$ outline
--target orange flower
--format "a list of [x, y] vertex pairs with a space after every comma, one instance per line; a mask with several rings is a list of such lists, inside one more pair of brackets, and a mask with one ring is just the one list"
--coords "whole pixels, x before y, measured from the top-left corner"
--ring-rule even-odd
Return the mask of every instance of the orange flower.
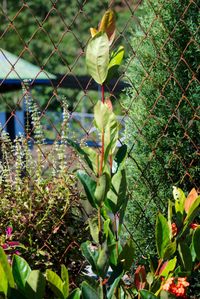
[[189, 285], [189, 283], [185, 280], [188, 278], [184, 277], [182, 277], [176, 278], [172, 277], [168, 279], [167, 280], [165, 283], [162, 287], [162, 289], [178, 297], [185, 297], [186, 295], [186, 289]]

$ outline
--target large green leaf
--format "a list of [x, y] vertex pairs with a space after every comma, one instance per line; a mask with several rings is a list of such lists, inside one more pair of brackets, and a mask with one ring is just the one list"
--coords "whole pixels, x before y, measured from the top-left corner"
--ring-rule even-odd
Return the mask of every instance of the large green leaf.
[[98, 275], [103, 278], [105, 278], [106, 275], [108, 270], [109, 264], [108, 250], [107, 246], [107, 242], [104, 242], [101, 247], [97, 261], [97, 265]]
[[109, 42], [107, 34], [103, 32], [98, 32], [89, 42], [86, 51], [86, 62], [87, 68], [89, 73], [95, 81], [99, 84], [103, 84], [107, 76], [108, 71], [109, 57]]
[[43, 299], [45, 292], [46, 281], [44, 275], [38, 270], [32, 270], [26, 281], [25, 290], [25, 294], [28, 299]]
[[110, 299], [112, 299], [116, 289], [118, 286], [120, 282], [122, 275], [121, 273], [121, 275], [117, 277], [111, 285], [109, 290], [107, 294], [107, 298]]
[[6, 275], [8, 282], [10, 286], [10, 287], [14, 287], [14, 279], [13, 277], [11, 268], [8, 262], [8, 260], [6, 254], [5, 254], [3, 249], [0, 245], [0, 263]]
[[88, 174], [81, 170], [77, 171], [77, 176], [81, 182], [83, 186], [88, 200], [93, 207], [96, 208], [95, 198], [94, 195], [96, 188], [96, 183]]
[[122, 46], [120, 46], [117, 51], [113, 51], [111, 55], [110, 61], [108, 67], [108, 74], [106, 80], [106, 82], [109, 82], [112, 78], [117, 77], [117, 75], [118, 69], [121, 63], [124, 56], [124, 47]]
[[175, 269], [177, 261], [177, 259], [175, 256], [174, 258], [170, 260], [165, 262], [163, 268], [162, 266], [159, 272], [159, 275], [163, 277], [168, 277], [169, 273], [173, 271]]
[[190, 250], [190, 249], [187, 244], [183, 241], [184, 242], [180, 242], [178, 246], [178, 250], [181, 260], [182, 266], [182, 270], [185, 271], [190, 272], [192, 269], [192, 256]]
[[155, 234], [156, 238], [156, 244], [157, 250], [159, 257], [163, 259], [167, 247], [169, 246], [170, 242], [170, 231], [167, 219], [160, 213], [159, 213], [157, 217], [156, 224], [156, 230]]
[[87, 241], [81, 244], [81, 249], [84, 256], [90, 264], [92, 268], [92, 271], [97, 274], [98, 270], [97, 272], [97, 266], [98, 252], [96, 251], [92, 251], [91, 249], [91, 245], [90, 241]]
[[183, 216], [185, 211], [184, 207], [185, 201], [186, 198], [184, 193], [181, 189], [174, 186], [173, 189], [173, 194], [175, 201], [175, 207], [176, 213]]
[[6, 296], [7, 296], [8, 288], [8, 280], [5, 272], [4, 271], [2, 264], [0, 262], [0, 294], [2, 293]]
[[195, 231], [193, 237], [193, 245], [196, 255], [197, 258], [200, 262], [200, 227], [198, 227]]
[[113, 167], [112, 172], [115, 173], [118, 171], [119, 167], [122, 168], [124, 167], [124, 164], [126, 160], [127, 154], [127, 144], [126, 146], [125, 144], [118, 148], [118, 149], [113, 162]]
[[27, 279], [31, 272], [31, 269], [29, 265], [22, 257], [15, 255], [14, 256], [12, 268], [14, 279], [19, 289], [23, 292], [24, 292]]
[[48, 269], [46, 272], [46, 278], [48, 282], [51, 289], [57, 298], [61, 299], [65, 299], [66, 297], [64, 295], [63, 290], [63, 286], [64, 284], [60, 277], [54, 272], [53, 271]]
[[86, 282], [84, 281], [81, 286], [82, 294], [82, 299], [101, 299], [100, 295], [99, 297], [99, 292], [96, 290], [90, 285]]
[[90, 234], [92, 237], [94, 242], [97, 243], [99, 242], [99, 234], [98, 221], [97, 217], [93, 218], [89, 218], [89, 222]]
[[141, 290], [140, 293], [142, 299], [157, 299], [157, 298], [154, 294], [147, 290]]
[[68, 144], [74, 148], [77, 153], [81, 155], [81, 156], [84, 160], [91, 170], [93, 170], [93, 164], [88, 153], [81, 148], [79, 144], [70, 139], [67, 139]]
[[96, 188], [94, 195], [95, 197], [95, 201], [99, 207], [102, 203], [105, 199], [108, 191], [110, 187], [110, 175], [109, 177], [108, 173], [103, 173], [98, 179], [97, 181]]
[[175, 239], [174, 241], [168, 244], [165, 249], [164, 254], [164, 259], [169, 259], [173, 256], [176, 251], [177, 244]]
[[69, 293], [69, 276], [67, 268], [66, 269], [65, 265], [62, 264], [61, 267], [61, 276], [63, 283], [63, 293], [65, 297], [68, 297]]
[[94, 108], [94, 119], [95, 125], [99, 130], [101, 133], [103, 129], [104, 131], [106, 127], [108, 127], [111, 121], [110, 122], [110, 118], [115, 118], [116, 120], [116, 117], [113, 112], [109, 109], [106, 103], [102, 103], [101, 101], [97, 101], [97, 102]]
[[68, 299], [80, 299], [81, 295], [81, 290], [78, 288], [77, 288], [73, 290], [67, 298]]
[[112, 178], [111, 184], [111, 188], [107, 194], [107, 198], [105, 202], [106, 206], [111, 210], [113, 214], [116, 214], [118, 212], [122, 205], [125, 200], [126, 196], [126, 186], [127, 186], [125, 170], [123, 168], [122, 170], [118, 170], [118, 171]]

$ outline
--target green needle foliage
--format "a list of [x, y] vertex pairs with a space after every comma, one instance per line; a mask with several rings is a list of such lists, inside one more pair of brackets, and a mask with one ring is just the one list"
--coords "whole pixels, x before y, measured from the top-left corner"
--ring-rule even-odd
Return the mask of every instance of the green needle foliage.
[[[200, 55], [198, 46], [199, 36], [197, 20], [199, 13], [195, 0], [188, 5], [188, 1], [169, 1], [157, 0], [155, 1], [143, 1], [143, 10], [144, 14], [140, 19], [140, 26], [133, 32], [131, 40], [132, 47], [136, 50], [136, 56], [128, 61], [127, 75], [130, 79], [132, 85], [127, 92], [127, 96], [125, 100], [125, 105], [129, 112], [130, 117], [127, 118], [125, 135], [127, 144], [130, 151], [130, 158], [127, 164], [129, 185], [131, 197], [127, 214], [127, 224], [142, 248], [154, 251], [155, 247], [151, 242], [153, 235], [153, 226], [157, 209], [162, 210], [166, 208], [166, 202], [162, 199], [170, 196], [169, 186], [176, 185], [188, 191], [193, 187], [199, 188], [199, 160], [197, 149], [199, 140], [198, 101], [200, 90], [197, 74]], [[144, 237], [144, 229], [146, 232]]]

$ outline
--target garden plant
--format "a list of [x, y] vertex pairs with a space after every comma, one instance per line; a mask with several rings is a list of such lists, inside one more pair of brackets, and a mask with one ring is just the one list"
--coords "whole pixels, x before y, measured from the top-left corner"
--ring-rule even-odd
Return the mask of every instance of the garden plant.
[[189, 285], [189, 278], [192, 271], [198, 271], [200, 264], [200, 226], [194, 221], [200, 210], [200, 197], [194, 188], [186, 197], [181, 189], [174, 187], [173, 192], [173, 200], [168, 202], [168, 214], [167, 219], [162, 213], [158, 213], [155, 228], [155, 240], [157, 251], [155, 256], [147, 256], [148, 260], [145, 265], [138, 265], [133, 274], [131, 269], [136, 258], [135, 253], [135, 245], [132, 239], [125, 239], [123, 223], [128, 200], [127, 191], [126, 169], [127, 148], [125, 144], [117, 148], [118, 135], [120, 127], [112, 108], [112, 104], [109, 98], [105, 98], [104, 87], [116, 72], [123, 58], [124, 50], [121, 46], [115, 51], [110, 52], [115, 34], [115, 16], [113, 10], [108, 10], [104, 15], [97, 29], [91, 28], [91, 38], [86, 49], [86, 62], [88, 71], [93, 78], [101, 87], [101, 100], [97, 102], [94, 108], [94, 124], [99, 132], [100, 140], [100, 150], [81, 146], [71, 140], [66, 140], [75, 149], [85, 163], [85, 170], [77, 170], [77, 176], [83, 187], [88, 201], [93, 209], [92, 215], [88, 220], [90, 232], [90, 239], [81, 244], [81, 251], [91, 268], [92, 276], [86, 275], [80, 286], [70, 292], [69, 277], [67, 268], [61, 264], [61, 276], [48, 269], [44, 272], [37, 270], [32, 270], [26, 261], [21, 257], [15, 254], [10, 266], [3, 248], [0, 248], [0, 293], [2, 298], [38, 298], [63, 298], [104, 299], [141, 298], [147, 299], [161, 298], [186, 298]]

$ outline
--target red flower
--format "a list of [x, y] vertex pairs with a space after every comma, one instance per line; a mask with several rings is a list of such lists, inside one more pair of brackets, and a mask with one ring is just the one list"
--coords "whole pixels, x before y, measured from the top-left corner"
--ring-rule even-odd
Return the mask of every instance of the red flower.
[[172, 277], [168, 279], [167, 280], [165, 283], [162, 287], [162, 289], [178, 297], [183, 297], [183, 299], [186, 295], [186, 289], [189, 285], [189, 283], [185, 280], [188, 278], [184, 277], [182, 277], [176, 278]]
[[190, 228], [194, 229], [193, 230], [197, 229], [200, 225], [195, 223], [191, 223], [190, 226]]
[[177, 227], [175, 223], [172, 223], [171, 226], [172, 231], [172, 235], [173, 237], [176, 236], [178, 229], [177, 231]]

